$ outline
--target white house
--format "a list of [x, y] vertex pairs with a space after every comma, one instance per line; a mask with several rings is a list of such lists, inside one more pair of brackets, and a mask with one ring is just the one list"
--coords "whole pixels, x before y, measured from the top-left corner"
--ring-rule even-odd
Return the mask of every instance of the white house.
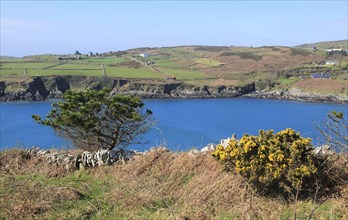
[[145, 57], [143, 58], [149, 57], [149, 54], [145, 53], [143, 53], [139, 55], [141, 56], [139, 57]]
[[342, 48], [334, 48], [332, 49], [328, 49], [325, 51], [330, 52], [340, 52], [345, 50]]
[[338, 63], [337, 61], [326, 61], [326, 65], [334, 65]]

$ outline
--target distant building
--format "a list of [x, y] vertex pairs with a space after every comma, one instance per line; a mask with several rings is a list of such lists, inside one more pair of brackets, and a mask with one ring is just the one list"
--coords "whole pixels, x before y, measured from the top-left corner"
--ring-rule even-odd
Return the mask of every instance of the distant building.
[[68, 56], [70, 57], [66, 57], [62, 56], [64, 57], [57, 57], [57, 60], [79, 60], [82, 58], [79, 56], [74, 57]]
[[337, 61], [326, 61], [326, 63], [324, 64], [329, 65], [334, 65], [338, 63]]
[[149, 61], [144, 64], [148, 65], [152, 65], [156, 63], [153, 61]]
[[341, 52], [345, 50], [342, 48], [335, 48], [333, 49], [328, 49], [325, 51], [330, 52]]
[[319, 78], [326, 79], [330, 79], [331, 78], [331, 74], [329, 73], [313, 73], [312, 75], [311, 73], [311, 78], [318, 79]]
[[145, 57], [143, 58], [149, 57], [149, 54], [145, 53], [143, 53], [139, 55], [141, 56], [139, 57]]

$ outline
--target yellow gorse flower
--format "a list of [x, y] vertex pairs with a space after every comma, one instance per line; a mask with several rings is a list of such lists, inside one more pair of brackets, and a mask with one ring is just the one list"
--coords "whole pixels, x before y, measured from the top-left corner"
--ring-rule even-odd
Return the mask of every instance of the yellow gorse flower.
[[[234, 165], [236, 171], [242, 175], [250, 179], [260, 181], [264, 183], [275, 181], [284, 177], [294, 184], [301, 183], [304, 176], [309, 176], [316, 172], [316, 169], [309, 154], [308, 154], [312, 148], [310, 138], [302, 138], [299, 133], [290, 128], [288, 128], [275, 134], [273, 130], [266, 131], [262, 130], [259, 131], [259, 136], [254, 136], [244, 135], [239, 141], [231, 139], [226, 147], [219, 145], [212, 155], [221, 161], [230, 162]], [[301, 155], [307, 155], [304, 157]]]

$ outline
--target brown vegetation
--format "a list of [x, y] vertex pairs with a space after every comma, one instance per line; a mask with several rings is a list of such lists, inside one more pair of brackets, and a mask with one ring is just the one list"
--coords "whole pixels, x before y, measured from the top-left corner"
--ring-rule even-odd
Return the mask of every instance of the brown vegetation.
[[348, 85], [347, 81], [342, 80], [322, 79], [303, 79], [293, 84], [293, 86], [306, 91], [326, 92], [341, 92], [344, 90], [348, 89]]
[[[240, 176], [233, 173], [224, 172], [222, 165], [208, 153], [192, 153], [188, 152], [176, 153], [159, 148], [147, 153], [143, 156], [139, 156], [123, 165], [118, 165], [94, 168], [89, 170], [66, 170], [62, 167], [53, 167], [44, 161], [33, 158], [26, 158], [24, 151], [1, 152], [0, 159], [0, 218], [12, 219], [35, 218], [71, 218], [128, 219], [286, 219], [293, 218], [293, 211], [295, 204], [292, 197], [288, 201], [274, 195], [268, 198], [257, 194], [251, 186]], [[338, 193], [330, 197], [307, 198], [297, 202], [297, 216], [302, 219], [308, 218], [313, 209], [316, 219], [325, 219], [331, 217], [335, 219], [346, 219], [348, 215], [348, 186], [346, 182], [339, 184]], [[341, 161], [330, 170], [337, 179], [348, 173]], [[326, 189], [317, 189], [323, 191]]]

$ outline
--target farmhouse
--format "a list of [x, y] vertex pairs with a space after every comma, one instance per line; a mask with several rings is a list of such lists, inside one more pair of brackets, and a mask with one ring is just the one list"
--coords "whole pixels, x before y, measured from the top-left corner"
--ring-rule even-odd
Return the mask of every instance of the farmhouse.
[[325, 51], [330, 52], [341, 52], [345, 50], [342, 48], [335, 48], [333, 49], [328, 49]]
[[145, 53], [143, 53], [139, 55], [141, 56], [139, 57], [145, 57], [143, 58], [149, 57], [149, 54]]
[[326, 63], [324, 64], [329, 65], [334, 65], [338, 63], [337, 61], [326, 61]]
[[311, 73], [311, 78], [318, 79], [318, 78], [329, 79], [331, 78], [331, 74], [329, 73], [313, 73], [312, 75]]

